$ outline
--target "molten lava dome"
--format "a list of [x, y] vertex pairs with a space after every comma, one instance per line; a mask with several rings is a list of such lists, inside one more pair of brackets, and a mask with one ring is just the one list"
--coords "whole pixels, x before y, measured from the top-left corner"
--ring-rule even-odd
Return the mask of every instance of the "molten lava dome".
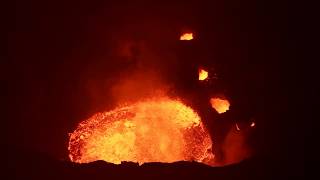
[[148, 162], [164, 162], [187, 161], [195, 161], [207, 164], [211, 164], [213, 160], [214, 156], [212, 152], [212, 142], [209, 134], [202, 123], [200, 118], [196, 112], [178, 100], [173, 100], [165, 97], [142, 101], [133, 104], [128, 106], [120, 107], [108, 112], [98, 113], [94, 115], [90, 118], [80, 123], [75, 131], [70, 134], [69, 147], [69, 156], [71, 161], [79, 163], [86, 163], [98, 160], [102, 160], [113, 163], [119, 164], [123, 161], [128, 161], [137, 162], [141, 164]]

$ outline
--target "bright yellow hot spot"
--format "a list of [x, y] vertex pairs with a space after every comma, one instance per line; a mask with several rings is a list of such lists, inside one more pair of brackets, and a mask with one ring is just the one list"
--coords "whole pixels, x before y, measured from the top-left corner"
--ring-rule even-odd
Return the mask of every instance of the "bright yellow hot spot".
[[229, 110], [230, 104], [228, 100], [219, 98], [211, 98], [210, 101], [212, 108], [213, 108], [220, 114], [225, 112]]
[[193, 38], [193, 33], [185, 33], [180, 36], [180, 40], [192, 40]]
[[199, 80], [202, 81], [208, 78], [208, 72], [207, 71], [203, 69], [199, 69]]
[[147, 162], [163, 162], [186, 161], [196, 161], [206, 163], [213, 160], [212, 147], [212, 142], [209, 134], [203, 125], [199, 116], [194, 110], [177, 100], [173, 100], [165, 97], [137, 102], [131, 105], [115, 109], [109, 112], [97, 113], [87, 120], [80, 123], [75, 131], [70, 134], [69, 147], [69, 156], [72, 162], [85, 163], [100, 160], [118, 164], [122, 161], [128, 161], [137, 162], [140, 164]]

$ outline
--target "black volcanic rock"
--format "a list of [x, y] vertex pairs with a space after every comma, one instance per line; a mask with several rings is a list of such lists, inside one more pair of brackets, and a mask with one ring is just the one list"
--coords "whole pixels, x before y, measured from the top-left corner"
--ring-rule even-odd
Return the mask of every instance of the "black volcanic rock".
[[146, 163], [141, 165], [131, 162], [123, 162], [120, 164], [114, 164], [103, 161], [98, 161], [80, 164], [67, 161], [58, 160], [41, 153], [13, 149], [8, 152], [6, 165], [9, 171], [4, 172], [8, 174], [5, 179], [30, 179], [34, 180], [41, 179], [57, 179], [61, 180], [66, 179], [70, 180], [73, 179], [79, 180], [86, 179], [124, 179], [128, 180], [135, 179], [154, 179], [152, 180], [161, 179], [205, 179], [224, 180], [257, 179], [261, 180], [266, 179], [301, 179], [303, 176], [297, 176], [298, 172], [289, 171], [293, 166], [285, 163], [285, 161], [280, 154], [276, 156], [266, 157], [255, 157], [243, 161], [239, 163], [226, 166], [214, 167], [195, 162], [188, 162], [182, 161], [171, 163], [158, 163], [160, 162]]
[[267, 158], [253, 158], [243, 161], [240, 163], [222, 167], [212, 167], [196, 162], [185, 162], [183, 161], [171, 163], [161, 163], [157, 162], [151, 163], [147, 163], [140, 165], [136, 163], [128, 162], [123, 162], [118, 165], [101, 161], [80, 164], [67, 161], [59, 161], [40, 153], [22, 152], [11, 152], [11, 160], [7, 163], [10, 170], [7, 179], [30, 179], [34, 180], [39, 179], [60, 179], [58, 180], [69, 179], [83, 180], [92, 179], [173, 179], [208, 179], [208, 178], [217, 180], [252, 179], [283, 179], [284, 172], [278, 169], [285, 166], [284, 164], [275, 164]]

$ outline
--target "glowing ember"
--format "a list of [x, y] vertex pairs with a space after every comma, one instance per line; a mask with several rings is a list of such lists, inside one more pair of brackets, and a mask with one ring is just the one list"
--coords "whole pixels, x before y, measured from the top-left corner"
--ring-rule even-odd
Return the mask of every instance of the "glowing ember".
[[211, 98], [210, 101], [212, 108], [213, 108], [220, 114], [225, 112], [229, 110], [230, 104], [228, 100], [219, 98]]
[[180, 36], [180, 40], [192, 40], [193, 38], [193, 33], [185, 33]]
[[208, 77], [208, 72], [207, 71], [203, 69], [199, 69], [199, 80], [202, 81], [207, 79]]
[[252, 122], [250, 125], [250, 127], [254, 127], [255, 126], [255, 122]]
[[162, 162], [187, 161], [196, 161], [206, 163], [212, 162], [214, 156], [212, 153], [212, 141], [200, 118], [196, 112], [179, 101], [164, 97], [149, 100], [141, 101], [131, 105], [115, 109], [108, 112], [98, 113], [87, 120], [81, 122], [75, 131], [70, 134], [69, 148], [69, 156], [72, 162], [85, 163], [100, 160], [118, 164], [122, 161], [128, 161], [137, 162], [140, 164], [147, 162]]
[[236, 122], [235, 127], [236, 125], [236, 130], [239, 131], [241, 130]]

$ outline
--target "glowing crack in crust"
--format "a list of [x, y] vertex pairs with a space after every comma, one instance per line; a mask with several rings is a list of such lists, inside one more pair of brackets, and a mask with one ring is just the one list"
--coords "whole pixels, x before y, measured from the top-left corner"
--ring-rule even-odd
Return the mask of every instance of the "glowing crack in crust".
[[73, 133], [70, 133], [69, 146], [68, 148], [71, 161], [79, 163], [86, 163], [98, 160], [102, 160], [113, 163], [119, 164], [123, 161], [137, 162], [141, 164], [148, 162], [164, 162], [187, 161], [195, 161], [208, 164], [215, 157], [212, 153], [212, 142], [209, 134], [202, 123], [198, 114], [178, 100], [173, 100], [166, 97], [162, 97], [138, 102], [128, 106], [117, 108], [109, 112], [97, 113], [87, 120], [81, 122]]

